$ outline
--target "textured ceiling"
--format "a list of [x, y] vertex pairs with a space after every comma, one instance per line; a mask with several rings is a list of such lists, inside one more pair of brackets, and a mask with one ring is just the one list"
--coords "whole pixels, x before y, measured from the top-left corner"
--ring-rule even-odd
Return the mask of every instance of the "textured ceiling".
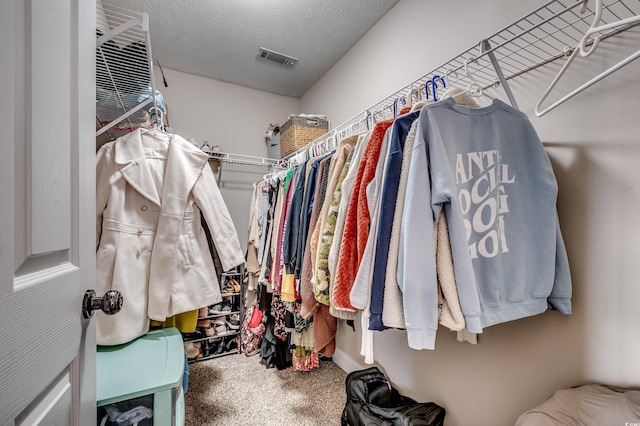
[[[300, 97], [378, 21], [399, 0], [101, 0], [105, 4], [111, 4], [132, 10], [148, 12], [150, 20], [151, 44], [154, 56], [163, 67], [287, 96]], [[291, 69], [275, 63], [256, 58], [260, 46], [299, 59]]]

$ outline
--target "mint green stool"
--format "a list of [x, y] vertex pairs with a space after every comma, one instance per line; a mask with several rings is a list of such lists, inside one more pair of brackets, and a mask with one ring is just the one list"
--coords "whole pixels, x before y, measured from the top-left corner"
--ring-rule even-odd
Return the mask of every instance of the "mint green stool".
[[174, 327], [150, 332], [126, 344], [115, 346], [99, 346], [96, 355], [97, 406], [101, 407], [119, 403], [138, 398], [142, 401], [154, 401], [143, 405], [152, 405], [154, 426], [184, 426], [184, 398], [182, 386], [185, 361], [184, 348], [181, 333]]

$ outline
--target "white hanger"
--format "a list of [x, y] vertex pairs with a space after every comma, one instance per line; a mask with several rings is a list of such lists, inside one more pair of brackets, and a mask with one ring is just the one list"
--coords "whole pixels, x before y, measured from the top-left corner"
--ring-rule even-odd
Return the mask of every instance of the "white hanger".
[[448, 87], [452, 87], [453, 85], [453, 81], [450, 76], [453, 74], [457, 78], [458, 76], [456, 72], [450, 68], [447, 68], [444, 73], [444, 75], [443, 77], [447, 83]]
[[384, 120], [384, 116], [382, 110], [376, 110], [371, 114], [373, 126], [374, 125], [379, 122]]
[[406, 97], [408, 100], [410, 109], [413, 105], [413, 95], [415, 91], [413, 88], [413, 83], [408, 87], [408, 91]]
[[471, 56], [465, 60], [464, 67], [464, 71], [467, 78], [472, 82], [467, 86], [466, 91], [470, 96], [475, 97], [479, 97], [483, 95], [483, 89], [478, 83], [469, 71], [468, 66], [469, 63], [478, 59], [473, 56]]
[[407, 106], [408, 104], [407, 98], [405, 95], [401, 95], [393, 101], [393, 114], [394, 118], [400, 115], [401, 110]]
[[[629, 63], [640, 57], [640, 49], [610, 68], [604, 71], [544, 109], [540, 110], [542, 102], [544, 102], [557, 83], [572, 63], [579, 53], [583, 57], [588, 57], [595, 51], [600, 42], [601, 34], [594, 37], [592, 46], [587, 50], [587, 43], [593, 34], [600, 33], [619, 27], [630, 25], [640, 22], [640, 14], [603, 25], [599, 25], [602, 15], [603, 5], [602, 0], [596, 0], [595, 7], [595, 13], [593, 22], [556, 76], [535, 106], [535, 112], [536, 116], [540, 117], [566, 101]], [[587, 3], [586, 0], [579, 13], [584, 13], [586, 9]]]
[[386, 110], [388, 109], [390, 112], [390, 117], [388, 118], [392, 119], [395, 118], [394, 112], [394, 108], [395, 102], [394, 103], [388, 104], [384, 106], [383, 106], [382, 110], [383, 116], [383, 120], [385, 120], [387, 119], [385, 113]]

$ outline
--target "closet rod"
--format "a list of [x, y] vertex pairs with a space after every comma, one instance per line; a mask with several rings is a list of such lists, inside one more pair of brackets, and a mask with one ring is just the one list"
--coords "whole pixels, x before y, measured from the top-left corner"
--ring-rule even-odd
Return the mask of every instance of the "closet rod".
[[214, 152], [209, 154], [210, 160], [217, 160], [223, 162], [241, 164], [261, 166], [266, 166], [270, 167], [279, 165], [282, 161], [280, 159], [276, 159], [252, 156], [238, 154], [234, 154], [221, 152]]
[[[427, 83], [434, 76], [448, 74], [447, 86], [465, 88], [472, 82], [458, 71], [464, 70], [465, 62], [470, 56], [475, 58], [473, 75], [483, 89], [502, 85], [509, 98], [513, 98], [507, 86], [506, 81], [566, 56], [580, 41], [589, 28], [595, 12], [588, 6], [588, 0], [551, 0], [509, 25], [435, 68], [409, 84], [337, 126], [326, 134], [315, 139], [305, 146], [283, 158], [289, 159], [311, 148], [319, 142], [335, 135], [368, 118], [371, 114], [388, 108], [401, 99], [406, 99], [411, 89]], [[603, 6], [602, 25], [636, 15], [640, 15], [640, 0], [613, 0]], [[612, 30], [602, 34], [601, 41], [628, 29], [631, 25], [625, 28]]]

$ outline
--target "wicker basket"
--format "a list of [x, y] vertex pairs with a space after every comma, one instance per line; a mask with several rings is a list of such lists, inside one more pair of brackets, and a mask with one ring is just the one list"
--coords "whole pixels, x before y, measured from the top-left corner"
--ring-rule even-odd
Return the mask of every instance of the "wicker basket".
[[290, 154], [303, 147], [310, 142], [328, 132], [328, 121], [314, 118], [307, 118], [294, 116], [282, 125], [280, 129], [281, 136], [280, 141], [280, 150], [281, 158]]

